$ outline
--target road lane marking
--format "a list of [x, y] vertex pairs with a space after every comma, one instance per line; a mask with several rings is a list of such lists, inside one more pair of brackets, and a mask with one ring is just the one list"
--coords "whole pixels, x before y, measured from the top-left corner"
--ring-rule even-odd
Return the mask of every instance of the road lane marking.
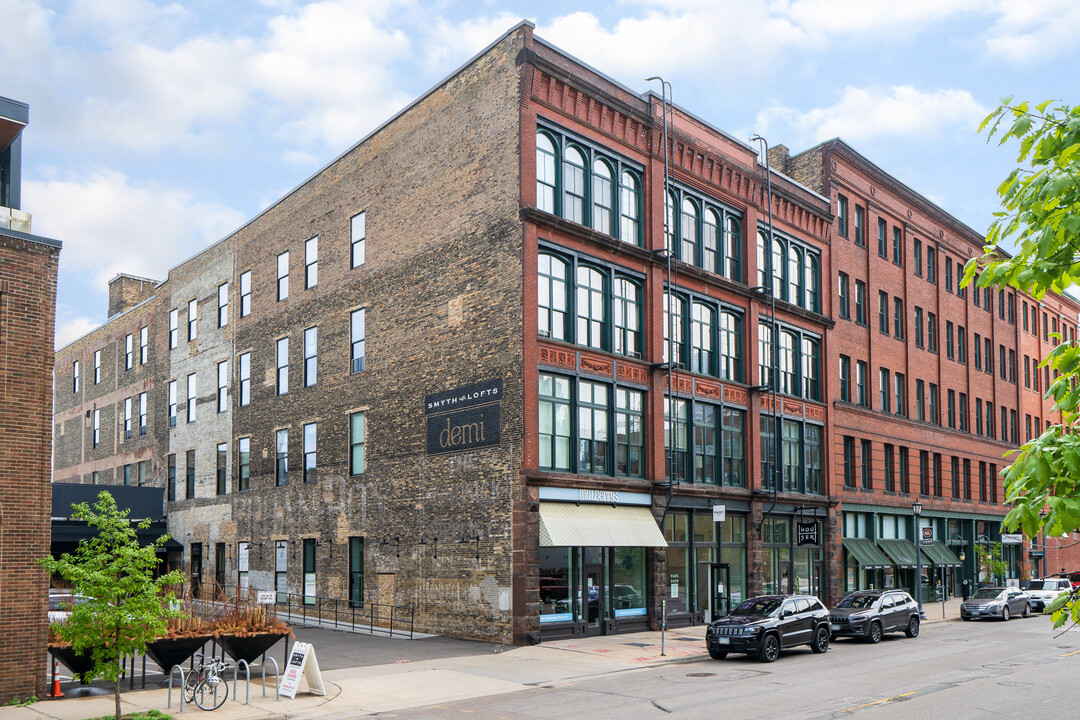
[[886, 703], [916, 694], [916, 690], [910, 692], [887, 698], [866, 703], [843, 710], [842, 712], [847, 713], [860, 709]]
[[1080, 650], [1076, 651], [1074, 651], [1058, 656], [1062, 658], [1078, 654], [1080, 654]]

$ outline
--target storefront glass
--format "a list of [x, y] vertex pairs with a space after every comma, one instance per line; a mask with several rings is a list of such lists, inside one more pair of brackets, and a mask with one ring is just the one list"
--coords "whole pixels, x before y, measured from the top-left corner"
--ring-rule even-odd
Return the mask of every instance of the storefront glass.
[[568, 622], [574, 619], [570, 605], [572, 568], [572, 549], [567, 547], [541, 547], [539, 554], [540, 578], [541, 622]]
[[646, 578], [645, 549], [638, 547], [617, 547], [613, 549], [612, 580], [612, 598], [613, 616], [617, 618], [621, 617], [642, 616], [647, 615], [646, 602]]

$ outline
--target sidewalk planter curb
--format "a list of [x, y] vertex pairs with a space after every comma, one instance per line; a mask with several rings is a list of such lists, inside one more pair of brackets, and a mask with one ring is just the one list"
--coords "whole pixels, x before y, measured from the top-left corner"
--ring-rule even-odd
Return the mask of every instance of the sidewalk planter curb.
[[83, 674], [93, 669], [92, 652], [84, 653], [76, 653], [71, 645], [61, 646], [49, 645], [48, 650], [75, 675], [80, 677], [80, 683]]

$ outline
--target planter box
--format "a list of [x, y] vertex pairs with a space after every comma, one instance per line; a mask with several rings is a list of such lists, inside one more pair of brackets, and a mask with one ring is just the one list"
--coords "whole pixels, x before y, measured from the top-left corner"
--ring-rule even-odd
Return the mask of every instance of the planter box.
[[166, 639], [162, 638], [153, 641], [147, 644], [147, 655], [168, 675], [172, 667], [181, 665], [205, 644], [211, 637], [207, 635], [187, 638]]
[[274, 633], [262, 633], [244, 637], [232, 635], [223, 635], [216, 639], [228, 655], [235, 661], [243, 660], [249, 664], [256, 660], [286, 635]]
[[75, 675], [79, 676], [81, 682], [81, 675], [93, 669], [93, 661], [90, 654], [76, 653], [71, 646], [49, 646], [49, 651]]

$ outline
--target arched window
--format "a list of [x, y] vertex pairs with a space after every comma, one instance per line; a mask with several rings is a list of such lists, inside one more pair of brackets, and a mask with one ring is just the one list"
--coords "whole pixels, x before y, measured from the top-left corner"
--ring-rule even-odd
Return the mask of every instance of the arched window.
[[669, 192], [667, 196], [666, 206], [665, 210], [666, 214], [665, 231], [665, 248], [670, 252], [675, 252], [675, 235], [677, 231], [675, 225], [675, 198], [673, 193]]
[[558, 257], [544, 253], [538, 255], [538, 331], [540, 336], [563, 340], [567, 340], [568, 281], [569, 267], [568, 263]]
[[717, 213], [711, 209], [707, 209], [704, 214], [702, 229], [702, 267], [711, 272], [719, 272], [717, 262], [719, 255], [719, 219]]
[[802, 280], [803, 274], [802, 251], [793, 244], [789, 244], [788, 251], [788, 271], [787, 275], [788, 283], [788, 293], [787, 297], [788, 301], [794, 304], [803, 306]]
[[783, 244], [779, 239], [774, 237], [772, 241], [772, 260], [771, 267], [773, 275], [772, 280], [772, 292], [776, 298], [782, 298], [785, 289], [784, 285], [785, 249]]
[[639, 217], [640, 218], [638, 182], [634, 174], [628, 171], [623, 171], [620, 177], [620, 193], [619, 198], [620, 220], [620, 237], [621, 241], [641, 245]]
[[556, 182], [556, 153], [555, 146], [551, 138], [546, 133], [540, 132], [536, 135], [537, 153], [536, 163], [537, 183], [537, 208], [549, 213], [555, 214]]
[[581, 151], [572, 146], [567, 146], [564, 151], [563, 158], [563, 217], [577, 223], [584, 223], [585, 213], [585, 160]]
[[594, 268], [583, 265], [577, 267], [576, 288], [576, 301], [577, 309], [576, 340], [578, 344], [599, 349], [606, 349], [605, 334], [606, 320], [604, 298], [604, 275]]
[[713, 330], [715, 319], [715, 311], [709, 306], [695, 301], [692, 306], [691, 329], [691, 339], [690, 369], [694, 372], [706, 374], [715, 374], [714, 365], [714, 351]]
[[798, 347], [798, 340], [793, 334], [782, 330], [779, 334], [779, 348], [778, 357], [780, 382], [778, 391], [785, 394], [792, 395], [797, 395], [797, 369], [795, 353]]
[[614, 327], [613, 352], [631, 357], [641, 357], [641, 291], [637, 284], [625, 278], [616, 278], [614, 282], [613, 295], [613, 323]]
[[608, 235], [612, 235], [613, 195], [613, 186], [611, 170], [607, 163], [598, 159], [593, 162], [592, 193], [592, 226], [594, 230]]
[[738, 219], [729, 215], [724, 221], [723, 252], [723, 265], [721, 271], [724, 276], [734, 281], [742, 281], [741, 264], [741, 233]]
[[769, 285], [770, 270], [769, 269], [769, 257], [767, 253], [767, 239], [763, 231], [758, 231], [757, 236], [757, 286], [761, 288], [767, 288]]
[[698, 227], [697, 206], [690, 199], [682, 199], [680, 215], [680, 236], [681, 242], [679, 252], [679, 258], [689, 264], [696, 264], [696, 251]]
[[819, 260], [818, 256], [808, 251], [805, 258], [805, 267], [804, 278], [806, 298], [805, 308], [814, 311], [820, 311], [820, 302], [819, 285], [820, 281], [819, 264]]
[[736, 382], [742, 382], [742, 366], [741, 351], [742, 347], [741, 330], [741, 317], [733, 312], [721, 311], [719, 316], [718, 335], [719, 339], [718, 346], [720, 364], [719, 369], [719, 376], [724, 379]]

